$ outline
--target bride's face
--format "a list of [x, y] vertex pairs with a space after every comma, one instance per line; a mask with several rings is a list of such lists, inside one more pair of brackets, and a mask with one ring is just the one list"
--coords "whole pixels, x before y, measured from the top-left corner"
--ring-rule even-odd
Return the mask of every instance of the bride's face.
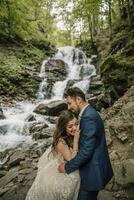
[[73, 118], [73, 119], [69, 121], [66, 127], [66, 132], [71, 135], [74, 136], [77, 130], [78, 131], [79, 130], [79, 126], [78, 121], [76, 118]]

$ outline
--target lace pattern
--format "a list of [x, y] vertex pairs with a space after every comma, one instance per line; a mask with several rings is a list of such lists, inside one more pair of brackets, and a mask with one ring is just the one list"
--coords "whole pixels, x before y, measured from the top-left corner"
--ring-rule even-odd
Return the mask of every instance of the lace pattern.
[[79, 172], [80, 171], [76, 171], [68, 175], [68, 174], [59, 173], [57, 169], [58, 165], [63, 161], [63, 156], [59, 153], [54, 153], [56, 154], [51, 153], [51, 147], [49, 147], [39, 160], [38, 168], [38, 172], [34, 182], [28, 193], [26, 197], [26, 200], [77, 200], [78, 192], [80, 183]]

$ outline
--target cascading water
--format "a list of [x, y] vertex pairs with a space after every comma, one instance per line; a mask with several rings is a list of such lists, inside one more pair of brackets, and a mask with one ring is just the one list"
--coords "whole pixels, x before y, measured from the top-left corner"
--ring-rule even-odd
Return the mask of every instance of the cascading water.
[[37, 98], [41, 100], [42, 98], [43, 100], [46, 95], [46, 92], [45, 92], [47, 88], [47, 81], [45, 73], [45, 65], [47, 61], [48, 60], [44, 60], [41, 66], [39, 77], [40, 77], [42, 81], [41, 82], [40, 87], [39, 85], [39, 90], [37, 94]]
[[[70, 80], [74, 81], [72, 86], [77, 86], [81, 88], [85, 93], [89, 89], [90, 77], [96, 74], [96, 71], [94, 66], [90, 64], [91, 60], [86, 57], [86, 55], [80, 50], [69, 46], [67, 47], [60, 47], [55, 55], [52, 59], [57, 59], [61, 60], [66, 63], [67, 69], [67, 75], [65, 79], [61, 81], [56, 81], [52, 88], [52, 94], [51, 98], [47, 99], [47, 91], [48, 85], [46, 73], [45, 69], [47, 60], [43, 61], [39, 75], [41, 79], [41, 81], [37, 95], [37, 102], [33, 103], [27, 102], [19, 102], [11, 108], [2, 108], [6, 119], [0, 120], [0, 153], [8, 149], [11, 149], [17, 147], [23, 147], [31, 145], [33, 142], [32, 137], [29, 132], [29, 128], [30, 124], [34, 122], [28, 122], [27, 119], [30, 115], [34, 115], [35, 119], [37, 123], [45, 120], [44, 116], [41, 116], [37, 114], [33, 113], [33, 111], [37, 103], [44, 101], [47, 102], [57, 99], [62, 99], [64, 91], [67, 85]], [[0, 157], [0, 163], [4, 162]], [[51, 123], [45, 122], [49, 125]]]
[[[96, 70], [94, 66], [94, 65], [91, 64], [91, 59], [87, 58], [83, 51], [80, 50], [76, 48], [69, 46], [65, 47], [62, 47], [58, 48], [58, 50], [55, 56], [54, 55], [54, 59], [62, 60], [63, 62], [67, 64], [68, 68], [68, 74], [65, 80], [63, 81], [59, 81], [55, 82], [55, 83], [52, 90], [52, 95], [53, 93], [52, 99], [62, 99], [63, 95], [63, 93], [66, 87], [69, 80], [74, 80], [75, 84], [72, 86], [76, 86], [80, 87], [85, 93], [89, 89], [90, 79], [91, 76], [96, 75]], [[43, 83], [45, 83], [45, 87], [40, 87], [39, 91], [38, 93], [42, 96], [44, 96], [44, 89], [46, 89], [46, 82], [45, 75]], [[45, 66], [44, 64], [43, 66]], [[41, 84], [42, 86], [42, 83]]]

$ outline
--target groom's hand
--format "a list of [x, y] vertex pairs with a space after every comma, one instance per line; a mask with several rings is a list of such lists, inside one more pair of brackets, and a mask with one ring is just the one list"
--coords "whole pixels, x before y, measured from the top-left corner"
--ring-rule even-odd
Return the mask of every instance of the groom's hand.
[[61, 173], [65, 173], [65, 162], [62, 162], [58, 167], [58, 171]]

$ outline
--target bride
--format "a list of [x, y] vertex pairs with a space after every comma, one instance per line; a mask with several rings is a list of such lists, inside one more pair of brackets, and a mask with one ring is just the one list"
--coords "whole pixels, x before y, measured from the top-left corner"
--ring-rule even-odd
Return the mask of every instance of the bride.
[[78, 195], [80, 180], [79, 176], [79, 172], [78, 170], [70, 174], [65, 174], [59, 173], [57, 169], [62, 160], [67, 161], [68, 161], [72, 159], [77, 154], [78, 148], [79, 133], [80, 133], [78, 124], [77, 120], [72, 113], [68, 111], [64, 111], [59, 117], [57, 122], [56, 127], [53, 138], [53, 142], [52, 144], [45, 152], [41, 157], [38, 164], [38, 170], [37, 175], [27, 195], [25, 200], [76, 200]]

